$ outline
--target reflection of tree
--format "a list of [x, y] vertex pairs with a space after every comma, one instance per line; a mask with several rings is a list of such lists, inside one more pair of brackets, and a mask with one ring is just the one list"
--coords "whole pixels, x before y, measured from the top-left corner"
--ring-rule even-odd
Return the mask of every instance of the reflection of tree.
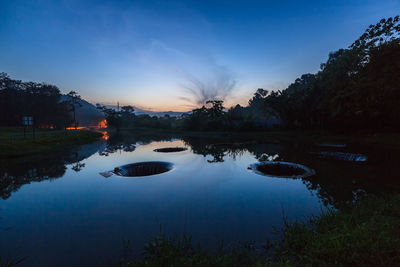
[[[212, 157], [206, 161], [212, 163], [224, 162], [227, 157], [234, 159], [246, 153], [253, 155], [257, 161], [276, 160], [292, 162], [305, 165], [315, 170], [317, 175], [302, 179], [302, 181], [310, 192], [315, 195], [325, 204], [333, 205], [337, 207], [355, 199], [364, 192], [369, 193], [375, 193], [396, 191], [400, 191], [400, 180], [396, 179], [397, 175], [400, 171], [397, 163], [398, 159], [392, 153], [382, 152], [376, 156], [370, 155], [372, 159], [368, 162], [359, 164], [358, 163], [340, 162], [315, 158], [310, 152], [310, 144], [304, 144], [300, 142], [282, 143], [269, 142], [261, 139], [256, 141], [247, 139], [240, 140], [233, 138], [225, 138], [197, 136], [161, 135], [144, 133], [140, 134], [136, 134], [111, 136], [107, 147], [103, 153], [112, 153], [119, 150], [131, 151], [135, 149], [131, 144], [145, 144], [155, 141], [169, 141], [175, 138], [183, 140], [186, 145], [191, 147], [192, 152], [205, 157], [210, 156]], [[374, 165], [369, 163], [375, 161]], [[377, 179], [383, 180], [379, 183]]]
[[257, 158], [261, 157], [266, 151], [272, 154], [277, 154], [281, 146], [274, 144], [264, 144], [253, 141], [243, 140], [230, 140], [222, 142], [220, 138], [187, 137], [183, 137], [185, 144], [191, 147], [193, 153], [205, 156], [209, 155], [213, 157], [213, 159], [208, 161], [209, 163], [224, 162], [224, 157], [228, 156], [235, 160], [237, 157], [243, 155], [247, 151], [253, 154]]
[[370, 152], [371, 160], [365, 163], [341, 162], [314, 158], [310, 151], [310, 144], [296, 143], [275, 144], [258, 142], [238, 141], [232, 141], [220, 139], [199, 137], [183, 137], [184, 142], [192, 148], [193, 153], [205, 156], [210, 155], [214, 159], [207, 161], [211, 163], [218, 162], [223, 162], [225, 157], [235, 158], [246, 152], [252, 154], [258, 161], [273, 160], [287, 161], [302, 164], [316, 170], [316, 175], [314, 176], [302, 179], [302, 181], [310, 192], [315, 195], [326, 205], [331, 205], [339, 207], [355, 200], [363, 194], [374, 194], [388, 192], [400, 192], [400, 180], [396, 178], [400, 172], [400, 166], [397, 164], [398, 158], [394, 157], [393, 153], [382, 151], [375, 152], [375, 157]]
[[108, 156], [108, 155], [119, 151], [132, 152], [136, 149], [136, 144], [148, 144], [154, 141], [169, 141], [173, 138], [172, 135], [168, 135], [162, 134], [162, 135], [143, 133], [123, 133], [121, 132], [117, 134], [111, 135], [107, 141], [106, 149], [98, 153], [102, 156]]
[[95, 143], [78, 147], [72, 150], [55, 153], [40, 158], [15, 159], [4, 161], [0, 161], [0, 197], [6, 199], [10, 197], [12, 193], [17, 191], [22, 185], [31, 183], [32, 182], [40, 182], [46, 180], [50, 180], [62, 177], [65, 173], [67, 164], [77, 163], [71, 168], [76, 171], [80, 171], [85, 165], [84, 163], [80, 163], [81, 160], [90, 156], [97, 151], [99, 145]]
[[400, 182], [397, 178], [398, 168], [392, 160], [392, 165], [387, 163], [373, 164], [363, 164], [347, 162], [318, 161], [314, 160], [314, 165], [317, 170], [317, 175], [304, 179], [303, 181], [309, 190], [316, 193], [324, 204], [330, 204], [336, 207], [348, 204], [364, 194], [377, 194], [395, 192], [400, 192]]
[[133, 152], [135, 149], [136, 148], [134, 144], [130, 144], [125, 146], [124, 144], [117, 144], [111, 145], [113, 144], [107, 144], [106, 148], [103, 151], [99, 152], [99, 155], [104, 156], [110, 156], [108, 155], [116, 152], [119, 151], [124, 151]]
[[41, 160], [37, 160], [26, 162], [18, 161], [11, 164], [4, 168], [0, 168], [0, 176], [1, 180], [0, 187], [0, 196], [4, 199], [10, 198], [11, 193], [17, 191], [22, 185], [31, 183], [32, 182], [38, 182], [46, 180], [49, 180], [61, 177], [65, 172], [66, 168], [63, 161], [53, 157], [50, 159]]
[[224, 161], [223, 157], [224, 159], [225, 154], [223, 150], [216, 150], [212, 149], [214, 150], [209, 151], [208, 155], [209, 154], [213, 156], [213, 159], [211, 160], [207, 160], [207, 162], [211, 163], [224, 162]]
[[211, 146], [206, 149], [206, 151], [203, 151], [202, 155], [207, 156], [205, 155], [210, 155], [214, 158], [211, 160], [207, 160], [207, 162], [211, 163], [224, 162], [224, 156], [228, 156], [235, 160], [237, 156], [242, 155], [246, 150], [245, 148], [241, 147], [225, 147]]
[[78, 162], [76, 163], [70, 168], [76, 172], [78, 172], [82, 170], [85, 166], [85, 163]]

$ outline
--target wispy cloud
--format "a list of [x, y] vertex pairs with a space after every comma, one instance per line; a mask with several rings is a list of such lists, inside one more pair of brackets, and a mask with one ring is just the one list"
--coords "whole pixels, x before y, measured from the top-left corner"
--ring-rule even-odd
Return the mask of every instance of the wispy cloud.
[[180, 97], [180, 99], [191, 103], [197, 105], [203, 105], [206, 101], [211, 100], [225, 100], [231, 94], [233, 89], [235, 88], [236, 82], [231, 72], [227, 69], [223, 67], [218, 65], [213, 66], [214, 72], [214, 76], [204, 80], [200, 80], [192, 75], [185, 72], [184, 79], [187, 81], [181, 85], [185, 89], [185, 93], [189, 95]]
[[144, 62], [160, 69], [166, 73], [172, 75], [178, 86], [181, 90], [182, 95], [176, 97], [186, 102], [193, 108], [204, 104], [208, 100], [215, 100], [213, 99], [225, 100], [229, 98], [236, 85], [236, 80], [232, 71], [227, 67], [218, 63], [211, 54], [204, 49], [188, 52], [169, 46], [160, 40], [152, 40], [151, 48], [145, 51], [140, 51], [139, 53]]

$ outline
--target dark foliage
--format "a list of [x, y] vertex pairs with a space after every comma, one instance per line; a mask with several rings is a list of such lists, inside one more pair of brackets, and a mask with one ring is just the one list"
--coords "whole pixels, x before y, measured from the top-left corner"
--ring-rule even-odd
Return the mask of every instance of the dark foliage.
[[123, 106], [120, 111], [97, 104], [97, 108], [103, 112], [107, 120], [108, 126], [116, 128], [118, 130], [122, 128], [148, 128], [169, 129], [173, 129], [177, 128], [176, 124], [177, 122], [176, 118], [168, 115], [161, 117], [154, 116], [150, 116], [146, 114], [142, 115], [138, 115], [134, 114], [134, 108], [131, 106]]
[[400, 211], [399, 209], [400, 199], [398, 195], [382, 197], [370, 197], [359, 200], [345, 208], [337, 211], [329, 210], [316, 217], [311, 218], [305, 222], [288, 222], [285, 218], [285, 225], [281, 231], [282, 237], [277, 243], [266, 242], [266, 246], [258, 247], [251, 243], [239, 245], [232, 248], [224, 246], [223, 241], [214, 254], [209, 252], [195, 247], [190, 237], [185, 235], [181, 238], [169, 238], [162, 235], [154, 239], [145, 246], [145, 258], [129, 261], [122, 261], [120, 266], [397, 266], [400, 259], [400, 232], [398, 228]]
[[382, 19], [379, 23], [370, 26], [362, 36], [347, 49], [343, 49], [330, 53], [327, 62], [321, 65], [321, 70], [316, 74], [304, 74], [286, 89], [269, 95], [264, 100], [264, 104], [282, 119], [286, 126], [301, 128], [325, 128], [366, 129], [398, 128], [400, 124], [400, 107], [399, 103], [400, 91], [400, 30], [399, 15], [394, 18]]
[[[371, 25], [349, 48], [331, 52], [326, 62], [322, 64], [319, 72], [315, 74], [303, 74], [284, 90], [268, 92], [260, 87], [250, 100], [248, 107], [236, 106], [225, 110], [222, 100], [211, 99], [200, 108], [195, 109], [181, 117], [139, 115], [135, 114], [132, 106], [123, 106], [120, 110], [99, 106], [105, 115], [109, 126], [117, 128], [153, 128], [175, 130], [206, 131], [252, 131], [275, 127], [355, 130], [362, 129], [380, 130], [385, 129], [398, 129], [400, 124], [400, 20], [398, 15], [393, 18], [383, 19], [375, 25]], [[69, 93], [71, 101], [59, 102], [60, 93], [58, 88], [51, 85], [11, 80], [4, 72], [0, 77], [0, 125], [14, 126], [20, 124], [22, 116], [33, 116], [38, 127], [49, 125], [60, 128], [77, 121], [68, 117], [68, 111], [75, 115], [75, 110], [78, 106], [80, 96], [73, 91]]]
[[322, 64], [319, 72], [315, 74], [303, 74], [284, 90], [269, 92], [261, 88], [257, 90], [247, 107], [236, 106], [226, 110], [221, 100], [213, 100], [207, 101], [206, 105], [194, 110], [187, 114], [180, 120], [165, 122], [165, 118], [145, 117], [136, 120], [136, 125], [161, 128], [173, 128], [197, 131], [251, 131], [280, 126], [278, 127], [309, 129], [344, 129], [351, 131], [362, 129], [372, 130], [393, 129], [398, 129], [400, 124], [400, 28], [399, 15], [393, 18], [383, 19], [375, 25], [371, 25], [360, 38], [355, 41], [349, 48], [331, 52], [326, 62]]
[[58, 128], [63, 128], [67, 126], [71, 123], [71, 119], [69, 113], [68, 103], [59, 101], [61, 96], [60, 91], [56, 86], [43, 83], [25, 82], [11, 79], [6, 73], [0, 73], [0, 126], [21, 126], [23, 116], [32, 116], [33, 118], [35, 127], [42, 127], [47, 128], [51, 127]]
[[80, 107], [83, 105], [78, 101], [81, 100], [81, 96], [79, 95], [74, 91], [70, 91], [67, 95], [69, 100], [65, 101], [65, 102], [69, 108], [69, 112], [70, 110], [73, 114], [73, 124], [76, 130], [78, 123], [76, 119], [76, 108]]

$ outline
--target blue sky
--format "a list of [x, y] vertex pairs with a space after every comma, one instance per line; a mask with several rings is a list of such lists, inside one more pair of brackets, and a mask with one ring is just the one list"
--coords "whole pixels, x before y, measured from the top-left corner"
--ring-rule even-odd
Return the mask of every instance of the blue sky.
[[329, 52], [349, 46], [370, 24], [374, 24], [382, 18], [397, 15], [400, 10], [400, 0], [330, 1], [237, 1], [77, 1], [73, 0], [57, 1], [40, 0], [36, 1], [0, 0], [0, 72], [6, 72], [13, 78], [55, 84], [64, 92], [75, 90], [92, 103], [103, 103], [112, 104], [118, 102], [155, 110], [189, 110], [207, 98], [224, 98], [227, 106], [238, 103], [245, 104], [257, 88], [262, 87], [271, 90], [283, 89], [301, 74], [318, 71], [320, 63], [326, 60]]

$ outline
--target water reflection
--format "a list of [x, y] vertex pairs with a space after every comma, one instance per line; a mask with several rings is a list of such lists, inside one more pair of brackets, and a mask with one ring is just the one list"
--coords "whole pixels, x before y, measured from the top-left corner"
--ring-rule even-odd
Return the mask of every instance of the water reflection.
[[136, 148], [137, 145], [143, 145], [148, 144], [155, 141], [170, 141], [173, 137], [172, 135], [168, 135], [164, 134], [161, 135], [144, 133], [139, 132], [137, 133], [127, 133], [123, 134], [119, 133], [109, 134], [108, 135], [106, 146], [103, 150], [99, 152], [99, 155], [104, 156], [108, 156], [113, 153], [125, 151], [123, 152], [133, 152]]
[[76, 163], [70, 168], [76, 172], [78, 172], [82, 170], [85, 166], [86, 164], [84, 163], [78, 162]]
[[47, 155], [42, 155], [39, 157], [20, 158], [0, 161], [0, 196], [2, 199], [6, 199], [10, 197], [12, 193], [18, 191], [21, 186], [34, 182], [38, 182], [60, 178], [65, 174], [67, 168], [66, 165], [73, 164], [71, 169], [77, 172], [81, 171], [85, 166], [81, 161], [89, 157], [104, 147], [104, 143], [99, 142], [96, 143], [85, 145], [79, 147], [61, 151]]
[[186, 145], [190, 146], [192, 150], [195, 154], [203, 155], [204, 157], [211, 156], [211, 159], [207, 160], [209, 163], [213, 163], [224, 162], [224, 158], [227, 157], [234, 159], [243, 155], [247, 151], [253, 154], [257, 159], [262, 157], [266, 153], [279, 153], [280, 149], [280, 145], [274, 144], [270, 144], [260, 143], [253, 141], [237, 141], [227, 142], [221, 143], [221, 138], [214, 138], [192, 137], [182, 137], [182, 139]]
[[[26, 266], [50, 266], [103, 265], [109, 259], [112, 266], [119, 258], [122, 239], [131, 239], [133, 251], [139, 252], [145, 242], [158, 233], [160, 225], [167, 235], [178, 235], [185, 231], [207, 247], [215, 243], [216, 239], [263, 242], [268, 238], [273, 238], [272, 229], [282, 225], [282, 209], [289, 219], [300, 219], [320, 212], [323, 205], [340, 206], [364, 194], [400, 191], [399, 170], [399, 151], [387, 148], [344, 146], [322, 146], [298, 142], [274, 142], [245, 138], [166, 135], [133, 133], [129, 134], [110, 135], [107, 140], [35, 159], [16, 159], [0, 162], [0, 207], [3, 225], [12, 226], [11, 230], [3, 233], [0, 242], [0, 253], [8, 253], [13, 257], [30, 256]], [[284, 178], [260, 176], [247, 169], [252, 164], [269, 161], [280, 161], [297, 163], [315, 170], [316, 176], [304, 178]], [[116, 176], [106, 179], [98, 173], [112, 170], [117, 166], [150, 161], [170, 162], [175, 166], [174, 170], [140, 179], [134, 179]], [[358, 153], [368, 156], [368, 162], [341, 161], [315, 157], [311, 152], [332, 151]], [[188, 149], [177, 153], [158, 153], [153, 149], [183, 147]]]
[[0, 167], [0, 177], [1, 181], [0, 186], [0, 196], [2, 199], [6, 199], [10, 197], [12, 192], [17, 191], [22, 185], [31, 183], [32, 182], [39, 182], [41, 181], [55, 179], [63, 176], [65, 172], [66, 168], [63, 161], [57, 159], [51, 158], [43, 161], [32, 161], [24, 162], [24, 165], [20, 160], [17, 164], [9, 163], [7, 167]]
[[[361, 194], [368, 193], [374, 194], [386, 192], [400, 191], [400, 183], [396, 176], [400, 170], [396, 162], [400, 157], [398, 151], [392, 151], [388, 152], [388, 148], [364, 148], [345, 145], [315, 145], [307, 143], [280, 143], [276, 141], [255, 140], [214, 137], [195, 136], [165, 135], [134, 133], [136, 134], [127, 134], [111, 135], [104, 150], [99, 155], [106, 155], [120, 151], [134, 151], [137, 146], [148, 144], [152, 142], [180, 140], [195, 154], [201, 155], [206, 158], [208, 163], [224, 163], [226, 158], [234, 160], [241, 157], [246, 153], [250, 153], [258, 162], [269, 161], [286, 161], [305, 165], [316, 170], [316, 175], [301, 179], [311, 193], [316, 195], [326, 205], [340, 206], [354, 200]], [[328, 157], [315, 158], [315, 152], [321, 149], [325, 151], [329, 147], [343, 151], [328, 152], [332, 154], [353, 155], [347, 151], [359, 151], [370, 156], [370, 162], [343, 162], [332, 160]]]
[[[325, 158], [314, 158], [316, 147], [310, 148], [310, 144], [289, 144], [273, 142], [266, 143], [261, 140], [239, 140], [214, 137], [210, 138], [199, 136], [183, 136], [159, 134], [135, 133], [133, 134], [118, 134], [110, 135], [106, 141], [82, 146], [78, 148], [38, 158], [22, 159], [16, 159], [0, 162], [0, 197], [6, 199], [10, 197], [11, 193], [17, 191], [22, 185], [31, 183], [60, 178], [64, 175], [68, 164], [72, 164], [71, 169], [76, 172], [80, 172], [86, 165], [81, 161], [97, 152], [101, 156], [106, 156], [118, 152], [134, 152], [136, 148], [153, 142], [177, 140], [181, 140], [195, 154], [204, 156], [209, 164], [223, 163], [226, 158], [234, 160], [241, 157], [246, 153], [250, 153], [256, 161], [287, 161], [306, 165], [316, 170], [316, 176], [303, 178], [302, 181], [312, 193], [317, 195], [324, 204], [338, 206], [353, 200], [357, 196], [363, 193], [369, 193], [390, 192], [399, 190], [400, 186], [397, 176], [399, 170], [397, 162], [398, 153], [388, 152], [383, 149], [379, 149], [364, 151], [360, 150], [370, 155], [371, 159], [369, 163], [356, 164], [349, 162], [330, 161]], [[339, 148], [347, 149], [346, 145]], [[336, 153], [347, 154], [344, 152], [334, 152]]]

